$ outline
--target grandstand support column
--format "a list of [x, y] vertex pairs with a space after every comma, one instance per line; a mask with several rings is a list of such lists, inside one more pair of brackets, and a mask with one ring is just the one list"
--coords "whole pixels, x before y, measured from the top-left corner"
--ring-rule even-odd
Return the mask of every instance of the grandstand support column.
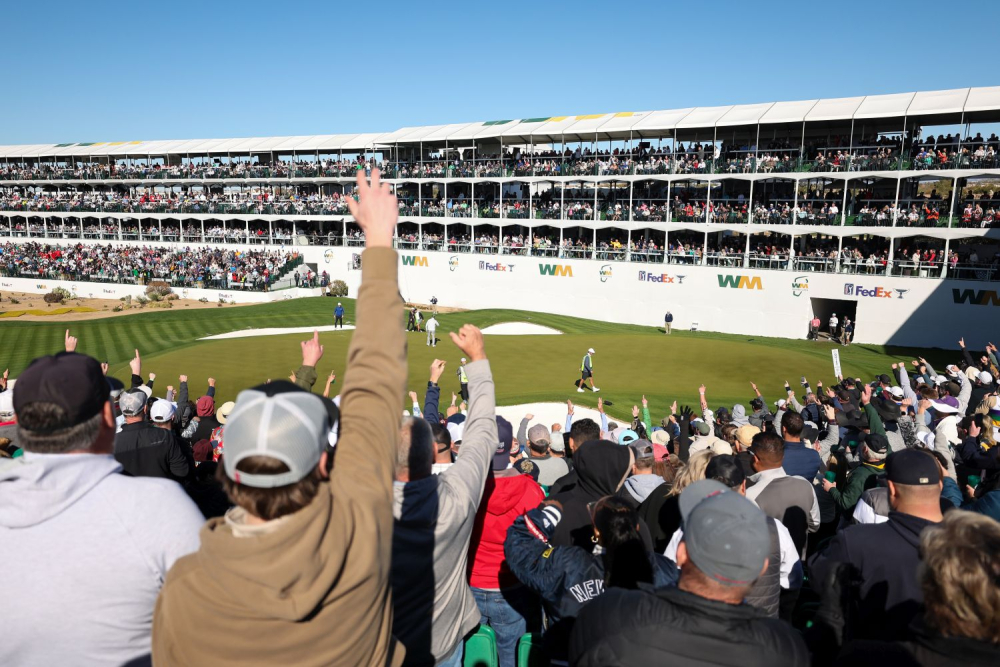
[[712, 181], [710, 178], [705, 181], [706, 185], [705, 222], [714, 222], [714, 216], [711, 211], [711, 191]]
[[562, 225], [560, 225], [560, 229], [559, 234], [560, 234], [559, 247], [557, 252], [557, 256], [561, 258], [563, 257], [563, 249], [564, 233], [564, 229]]
[[756, 178], [751, 178], [749, 197], [748, 208], [748, 214], [747, 218], [748, 224], [753, 224], [754, 206], [754, 193]]
[[749, 265], [750, 245], [751, 234], [751, 230], [748, 228], [746, 235], [746, 240], [744, 256], [743, 261], [743, 267], [748, 269]]
[[843, 236], [841, 235], [838, 239], [838, 252], [835, 263], [834, 272], [838, 274], [840, 273], [840, 269], [842, 257], [843, 243]]
[[707, 253], [708, 233], [706, 230], [703, 234], [703, 253], [701, 258], [700, 265], [705, 265], [707, 257]]
[[949, 237], [945, 239], [944, 251], [942, 261], [942, 268], [940, 278], [944, 279], [947, 278], [948, 271], [949, 265], [950, 241]]
[[890, 236], [889, 241], [888, 256], [886, 264], [886, 271], [885, 275], [889, 277], [892, 273], [892, 269], [894, 261], [894, 237]]
[[901, 178], [897, 176], [896, 181], [897, 179], [896, 194], [895, 192], [894, 206], [897, 211], [897, 214], [892, 221], [892, 227], [896, 227], [896, 219], [900, 216], [898, 215], [899, 207], [899, 197], [901, 182]]
[[528, 228], [527, 241], [526, 246], [527, 244], [527, 256], [533, 256], [533, 227], [529, 225]]
[[[667, 187], [666, 204], [667, 214], [665, 217], [665, 221], [668, 222], [672, 221], [672, 217], [673, 211], [671, 193], [672, 195], [672, 180], [668, 178], [667, 183]], [[634, 189], [634, 179], [632, 185]], [[631, 207], [630, 209], [630, 216], [631, 214]]]
[[245, 223], [245, 235], [244, 239], [246, 243], [249, 243], [250, 234], [249, 225], [249, 219], [248, 219], [244, 221]]
[[949, 211], [948, 222], [948, 228], [952, 228], [952, 220], [956, 213], [955, 210], [955, 206], [958, 188], [958, 177], [953, 177], [953, 184], [952, 193]]
[[273, 221], [268, 220], [268, 244], [273, 245], [274, 243]]
[[[851, 164], [853, 161], [853, 134], [855, 122], [854, 118], [852, 116], [851, 125], [851, 130], [849, 140], [848, 163], [847, 167], [847, 171], [850, 172], [851, 170]], [[846, 178], [845, 183], [846, 185]]]
[[792, 212], [792, 224], [793, 228], [797, 224], [798, 220], [797, 211], [797, 204], [798, 200], [799, 190], [801, 179], [795, 179], [794, 182], [793, 205]]

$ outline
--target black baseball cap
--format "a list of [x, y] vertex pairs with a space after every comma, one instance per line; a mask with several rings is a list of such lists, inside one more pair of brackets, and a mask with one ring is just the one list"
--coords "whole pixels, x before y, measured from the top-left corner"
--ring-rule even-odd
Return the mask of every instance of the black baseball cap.
[[97, 360], [83, 354], [62, 352], [58, 354], [36, 358], [18, 377], [13, 398], [15, 414], [21, 415], [26, 406], [36, 403], [50, 403], [59, 406], [64, 414], [63, 420], [44, 429], [26, 428], [37, 433], [52, 433], [70, 428], [86, 421], [100, 412], [109, 399], [110, 387]]
[[497, 427], [498, 431], [498, 441], [493, 460], [493, 470], [505, 470], [510, 464], [510, 455], [512, 451], [513, 429], [510, 422], [500, 416], [496, 416]]
[[880, 374], [877, 379], [880, 383], [888, 385], [891, 385], [892, 381], [890, 377], [886, 374]]
[[904, 449], [889, 456], [886, 463], [887, 480], [897, 484], [910, 485], [937, 485], [941, 480], [941, 476], [938, 461], [932, 454], [915, 449]]
[[889, 443], [887, 437], [880, 434], [870, 433], [865, 435], [864, 440], [868, 448], [873, 451], [880, 454], [887, 452], [889, 448]]

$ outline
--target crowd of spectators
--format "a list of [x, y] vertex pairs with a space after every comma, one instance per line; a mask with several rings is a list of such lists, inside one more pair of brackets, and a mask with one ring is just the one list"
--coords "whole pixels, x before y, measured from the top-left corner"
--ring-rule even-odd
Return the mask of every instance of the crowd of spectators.
[[151, 246], [81, 244], [66, 246], [19, 242], [0, 245], [0, 276], [146, 285], [153, 281], [164, 282], [177, 287], [196, 287], [266, 291], [303, 261], [297, 252], [254, 250], [229, 250], [208, 247], [198, 248], [157, 247]]
[[393, 241], [397, 205], [375, 172], [352, 207], [367, 241], [344, 387], [333, 400], [337, 374], [329, 372], [322, 396], [312, 393], [325, 352], [317, 334], [301, 344], [301, 364], [288, 381], [265, 379], [216, 406], [214, 378], [196, 401], [183, 368], [176, 389], [144, 371], [137, 349], [127, 385], [106, 376], [108, 366], [76, 351], [80, 342], [67, 330], [64, 353], [39, 357], [16, 378], [0, 378], [0, 558], [11, 567], [0, 569], [7, 623], [0, 659], [4, 664], [215, 664], [462, 665], [468, 637], [494, 636], [497, 654], [485, 661], [513, 667], [523, 634], [531, 633], [537, 664], [599, 665], [706, 664], [731, 666], [994, 665], [1000, 660], [1000, 415], [998, 349], [989, 342], [975, 354], [960, 340], [961, 353], [939, 371], [925, 358], [897, 360], [882, 374], [776, 388], [776, 402], [748, 380], [747, 402], [712, 408], [705, 384], [697, 406], [653, 406], [643, 397], [619, 424], [598, 404], [600, 422], [576, 416], [568, 401], [566, 423], [547, 426], [528, 414], [516, 425], [497, 415], [495, 380], [482, 332], [468, 324], [449, 334], [462, 354], [463, 403], [441, 404], [446, 361], [431, 363], [423, 405], [415, 392], [406, 400], [407, 350]]

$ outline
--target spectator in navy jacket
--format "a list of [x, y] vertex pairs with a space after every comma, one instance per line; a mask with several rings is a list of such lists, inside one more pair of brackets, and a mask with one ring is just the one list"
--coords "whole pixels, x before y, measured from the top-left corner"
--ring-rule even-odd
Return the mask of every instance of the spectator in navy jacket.
[[822, 464], [820, 454], [813, 449], [806, 447], [801, 440], [804, 427], [804, 420], [800, 414], [789, 411], [782, 416], [781, 431], [784, 442], [784, 456], [782, 466], [789, 476], [799, 476], [810, 482], [815, 478]]

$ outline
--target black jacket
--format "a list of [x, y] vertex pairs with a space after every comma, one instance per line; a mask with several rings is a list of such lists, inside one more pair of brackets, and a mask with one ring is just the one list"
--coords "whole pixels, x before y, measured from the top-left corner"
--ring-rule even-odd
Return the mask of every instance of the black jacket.
[[886, 523], [851, 526], [834, 537], [823, 552], [815, 554], [810, 560], [810, 580], [818, 585], [826, 580], [829, 572], [835, 563], [851, 563], [860, 574], [860, 583], [856, 592], [858, 604], [858, 622], [853, 629], [854, 637], [893, 640], [905, 638], [908, 626], [919, 612], [922, 604], [922, 595], [917, 576], [917, 569], [920, 561], [918, 551], [921, 530], [933, 523], [924, 519], [891, 510]]
[[849, 643], [841, 652], [836, 663], [838, 667], [992, 667], [1000, 664], [1000, 647], [992, 643], [964, 638], [944, 637], [925, 627], [921, 618], [910, 627], [910, 636], [906, 641], [894, 642], [868, 641], [862, 640]]
[[[631, 449], [606, 441], [591, 441], [582, 444], [573, 455], [577, 480], [575, 485], [567, 491], [550, 494], [551, 499], [559, 501], [562, 506], [562, 518], [551, 540], [552, 544], [558, 546], [578, 546], [589, 552], [594, 548], [591, 539], [593, 532], [591, 519], [587, 505], [607, 495], [615, 494], [630, 472], [632, 463]], [[566, 479], [565, 475], [556, 484]]]
[[654, 551], [661, 554], [666, 549], [674, 533], [681, 526], [681, 519], [678, 495], [669, 496], [671, 485], [663, 484], [653, 490], [650, 494], [639, 506], [637, 511], [641, 519], [649, 528]]
[[735, 605], [709, 600], [673, 587], [653, 591], [612, 589], [583, 609], [578, 616], [571, 635], [569, 650], [570, 663], [579, 667], [654, 665], [761, 667], [805, 666], [810, 664], [809, 653], [799, 633], [783, 621], [766, 617], [764, 612], [746, 604]]
[[[605, 563], [603, 557], [573, 546], [553, 547], [548, 541], [561, 521], [553, 522], [551, 510], [547, 515], [541, 508], [536, 508], [517, 518], [508, 531], [504, 546], [504, 555], [513, 574], [543, 601], [549, 623], [545, 638], [546, 645], [552, 658], [564, 658], [568, 636], [575, 618], [582, 608], [605, 591]], [[652, 586], [657, 587], [672, 585], [677, 582], [678, 570], [673, 561], [658, 553], [647, 551], [653, 575]]]
[[155, 427], [148, 422], [144, 421], [130, 424], [124, 424], [120, 433], [116, 435], [114, 446], [114, 454], [117, 461], [121, 463], [126, 473], [133, 476], [157, 477], [181, 481], [187, 479], [192, 467], [192, 462], [172, 430]]

